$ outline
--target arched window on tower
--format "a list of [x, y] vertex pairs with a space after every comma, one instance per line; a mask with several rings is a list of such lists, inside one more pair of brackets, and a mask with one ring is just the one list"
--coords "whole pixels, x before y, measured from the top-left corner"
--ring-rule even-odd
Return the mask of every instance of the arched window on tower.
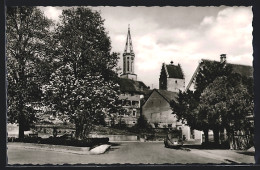
[[131, 72], [133, 72], [133, 60], [131, 63]]
[[125, 73], [126, 71], [126, 61], [124, 60], [123, 72]]
[[129, 61], [127, 61], [127, 71], [129, 71]]

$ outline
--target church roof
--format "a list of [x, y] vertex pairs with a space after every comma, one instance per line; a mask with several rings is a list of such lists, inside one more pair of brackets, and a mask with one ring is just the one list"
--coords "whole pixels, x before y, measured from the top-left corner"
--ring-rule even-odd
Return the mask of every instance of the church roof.
[[173, 78], [184, 79], [184, 75], [181, 67], [178, 63], [178, 65], [168, 64], [170, 65], [165, 65], [165, 68], [167, 73], [167, 77], [169, 78]]
[[123, 92], [142, 93], [146, 93], [144, 92], [149, 89], [148, 88], [142, 81], [136, 81], [129, 79], [123, 78], [119, 78], [119, 82], [118, 82], [120, 87], [120, 91]]
[[124, 51], [125, 55], [127, 53], [134, 54], [133, 49], [132, 40], [131, 39], [130, 28], [130, 24], [128, 27], [128, 31], [127, 36], [126, 43]]

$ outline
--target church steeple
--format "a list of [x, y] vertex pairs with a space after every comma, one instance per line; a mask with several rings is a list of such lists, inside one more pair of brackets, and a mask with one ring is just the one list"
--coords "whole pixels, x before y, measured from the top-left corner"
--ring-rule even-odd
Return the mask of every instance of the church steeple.
[[124, 51], [123, 56], [123, 75], [122, 73], [121, 77], [130, 79], [134, 80], [138, 79], [137, 78], [136, 74], [134, 74], [134, 63], [135, 55], [133, 49], [132, 41], [131, 38], [130, 29], [130, 25], [128, 25], [128, 30], [126, 42]]
[[[131, 38], [130, 29], [130, 23], [128, 26], [128, 30], [126, 42], [124, 53], [128, 53], [133, 54], [134, 53], [133, 50], [132, 42]], [[129, 53], [128, 51], [129, 49]]]

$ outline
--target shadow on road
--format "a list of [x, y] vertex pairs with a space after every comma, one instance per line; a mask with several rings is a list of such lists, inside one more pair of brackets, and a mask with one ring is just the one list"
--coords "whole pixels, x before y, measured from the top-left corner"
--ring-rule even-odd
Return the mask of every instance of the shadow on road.
[[246, 155], [250, 156], [254, 156], [255, 154], [255, 152], [245, 151], [238, 151], [237, 153]]
[[207, 146], [195, 145], [185, 145], [182, 147], [192, 149], [209, 150], [207, 149], [214, 150], [227, 150], [227, 148], [219, 147], [211, 147]]
[[120, 146], [122, 144], [118, 143], [113, 143], [109, 142], [109, 145], [114, 146]]
[[202, 149], [209, 150], [207, 149], [215, 150], [213, 149], [218, 150], [224, 150], [229, 149], [229, 147], [225, 145], [219, 144], [209, 143], [209, 144], [193, 145], [185, 145], [182, 147], [192, 149], [197, 149], [204, 150]]
[[121, 147], [118, 147], [122, 145], [118, 143], [109, 143], [109, 145], [111, 145], [110, 149], [106, 152], [112, 152], [119, 149]]

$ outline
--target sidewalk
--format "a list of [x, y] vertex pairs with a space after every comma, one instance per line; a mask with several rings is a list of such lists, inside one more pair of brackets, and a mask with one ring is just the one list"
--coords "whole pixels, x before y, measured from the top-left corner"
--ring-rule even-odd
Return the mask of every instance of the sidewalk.
[[246, 151], [227, 150], [219, 150], [207, 149], [209, 150], [190, 149], [190, 152], [201, 156], [207, 158], [211, 158], [222, 161], [226, 163], [244, 164], [254, 164], [255, 160], [254, 159], [254, 152]]

